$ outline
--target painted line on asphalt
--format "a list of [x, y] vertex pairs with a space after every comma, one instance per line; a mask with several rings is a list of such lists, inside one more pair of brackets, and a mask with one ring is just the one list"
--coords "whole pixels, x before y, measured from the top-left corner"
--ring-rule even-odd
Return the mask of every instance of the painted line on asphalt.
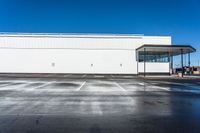
[[122, 77], [129, 78], [133, 78], [133, 76], [124, 76]]
[[51, 84], [57, 82], [55, 81], [51, 82], [48, 82], [38, 86], [31, 89], [26, 89], [29, 90], [33, 90], [44, 87]]
[[[8, 80], [7, 82], [11, 82], [10, 83], [6, 83], [6, 84], [19, 83], [29, 83], [29, 81], [26, 81], [22, 80], [24, 81], [20, 80], [10, 80], [12, 81]], [[0, 81], [0, 83], [4, 83], [5, 81]], [[31, 81], [30, 83], [32, 83]]]
[[80, 90], [86, 83], [86, 81], [82, 83], [81, 86], [76, 89], [76, 91], [80, 91]]
[[[117, 87], [119, 87], [121, 90], [126, 91], [126, 89], [125, 89], [118, 83], [113, 79], [111, 79]], [[111, 74], [111, 76], [112, 76], [112, 75]]]
[[101, 75], [97, 75], [93, 77], [98, 78], [102, 78], [106, 76]]
[[[144, 86], [148, 87], [147, 86], [150, 87], [162, 90], [169, 91], [171, 90], [168, 88], [157, 86], [153, 83], [145, 83], [139, 82], [138, 84], [142, 86], [146, 85]], [[148, 89], [150, 88], [146, 88]]]
[[140, 82], [138, 84], [142, 86], [144, 86], [144, 83]]
[[85, 74], [80, 77], [82, 78], [86, 77], [86, 74]]
[[12, 85], [13, 84], [6, 86], [0, 88], [0, 90], [16, 90], [14, 91], [18, 90], [16, 91], [24, 90], [22, 89], [26, 84]]
[[125, 89], [120, 85], [118, 84], [120, 83], [114, 82], [115, 85], [121, 89], [121, 90], [126, 91], [126, 89]]
[[7, 83], [9, 84], [4, 84], [0, 85], [0, 87], [3, 87], [8, 86], [13, 84], [11, 83]]
[[68, 77], [72, 75], [73, 74], [67, 74], [69, 75], [64, 75], [64, 77]]
[[166, 91], [170, 91], [170, 89], [168, 88], [156, 86], [151, 86], [157, 89], [165, 90]]

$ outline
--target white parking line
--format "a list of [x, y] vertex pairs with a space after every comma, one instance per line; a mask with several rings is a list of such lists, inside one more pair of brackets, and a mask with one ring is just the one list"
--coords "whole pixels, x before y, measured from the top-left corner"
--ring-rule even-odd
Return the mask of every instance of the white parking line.
[[8, 86], [13, 84], [11, 83], [7, 83], [9, 84], [4, 84], [0, 85], [0, 87], [3, 87]]
[[68, 77], [72, 75], [73, 74], [68, 74], [70, 75], [64, 75], [64, 77]]
[[86, 75], [85, 73], [83, 76], [80, 77], [82, 78], [86, 77]]
[[166, 87], [163, 87], [152, 85], [151, 82], [149, 86], [153, 88], [164, 90], [166, 91], [170, 91], [170, 88]]
[[144, 86], [144, 83], [139, 82], [138, 84], [142, 86]]
[[[20, 80], [16, 80], [12, 81], [14, 80], [10, 80], [6, 82], [11, 82], [6, 84], [19, 83], [32, 83], [32, 82]], [[4, 83], [6, 81], [0, 81], [0, 83]]]
[[129, 78], [133, 78], [135, 76], [124, 76], [122, 77]]
[[125, 89], [120, 85], [116, 82], [113, 83], [123, 91], [126, 91], [126, 89]]
[[[156, 88], [156, 89], [161, 89], [161, 90], [170, 91], [170, 89], [166, 87], [160, 87], [160, 86], [156, 86], [156, 85], [154, 85], [154, 83], [142, 83], [142, 82], [140, 82], [138, 83], [139, 85], [144, 86], [145, 85], [146, 87], [148, 86], [148, 90], [149, 88]], [[146, 84], [146, 85], [145, 84]]]
[[155, 86], [156, 89], [162, 89], [160, 90], [170, 91], [170, 89], [168, 88], [163, 87]]
[[81, 86], [76, 89], [76, 91], [80, 91], [80, 90], [86, 83], [86, 81], [82, 83]]
[[57, 82], [55, 81], [51, 82], [48, 82], [43, 84], [30, 89], [26, 89], [30, 91], [31, 90], [33, 90], [44, 87], [51, 84]]
[[111, 76], [112, 78], [116, 78], [112, 75]]
[[96, 75], [93, 77], [98, 78], [102, 78], [106, 76], [101, 75]]
[[3, 90], [16, 90], [14, 91], [19, 90], [17, 91], [23, 90], [23, 87], [27, 84], [14, 85], [10, 84], [12, 85], [5, 86], [0, 88], [1, 92]]

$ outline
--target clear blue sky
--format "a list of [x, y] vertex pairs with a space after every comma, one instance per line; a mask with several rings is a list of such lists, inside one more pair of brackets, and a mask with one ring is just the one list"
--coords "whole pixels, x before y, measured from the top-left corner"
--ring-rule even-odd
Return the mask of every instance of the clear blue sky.
[[61, 33], [59, 32], [68, 33], [114, 33], [127, 34], [131, 33], [135, 34], [154, 35], [170, 35], [174, 44], [190, 44], [197, 48], [197, 53], [192, 55], [192, 63], [196, 65], [198, 60], [200, 60], [200, 4], [199, 0], [128, 0], [70, 0], [72, 1], [64, 0], [0, 0], [0, 32], [34, 32]]

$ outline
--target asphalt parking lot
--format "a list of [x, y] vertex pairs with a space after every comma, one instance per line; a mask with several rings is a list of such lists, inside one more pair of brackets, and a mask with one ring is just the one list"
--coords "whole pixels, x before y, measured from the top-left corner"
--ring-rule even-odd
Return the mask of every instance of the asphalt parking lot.
[[159, 133], [200, 133], [200, 78], [189, 79], [167, 78], [160, 77], [152, 78], [144, 78], [128, 75], [81, 75], [77, 75], [65, 74], [67, 75], [55, 76], [46, 76], [41, 78], [29, 77], [0, 76], [0, 133], [78, 133], [142, 133], [146, 132]]

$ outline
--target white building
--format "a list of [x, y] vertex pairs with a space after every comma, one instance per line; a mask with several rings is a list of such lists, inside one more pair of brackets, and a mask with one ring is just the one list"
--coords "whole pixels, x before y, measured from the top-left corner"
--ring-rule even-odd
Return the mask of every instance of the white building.
[[[154, 36], [132, 35], [106, 35], [84, 34], [5, 34], [0, 34], [0, 73], [70, 73], [105, 74], [130, 74], [151, 73], [157, 73], [170, 74], [170, 56], [181, 54], [173, 49], [170, 36]], [[182, 51], [182, 54], [194, 52], [196, 50], [189, 45], [181, 47]], [[180, 52], [180, 46], [176, 47]], [[156, 54], [152, 53], [154, 50]]]

